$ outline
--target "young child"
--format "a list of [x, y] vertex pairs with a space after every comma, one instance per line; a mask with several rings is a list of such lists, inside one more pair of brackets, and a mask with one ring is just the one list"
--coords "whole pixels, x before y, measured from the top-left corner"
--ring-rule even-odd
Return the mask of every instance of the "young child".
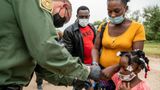
[[114, 82], [116, 86], [116, 90], [150, 90], [149, 86], [147, 85], [145, 81], [143, 81], [138, 77], [138, 73], [143, 69], [145, 69], [145, 79], [147, 76], [147, 72], [149, 71], [149, 67], [148, 65], [149, 61], [147, 57], [145, 57], [145, 53], [143, 51], [139, 50], [135, 50], [135, 51], [126, 52], [122, 52], [118, 55], [121, 57], [120, 62], [120, 68], [119, 72], [115, 74], [112, 78], [112, 79]]

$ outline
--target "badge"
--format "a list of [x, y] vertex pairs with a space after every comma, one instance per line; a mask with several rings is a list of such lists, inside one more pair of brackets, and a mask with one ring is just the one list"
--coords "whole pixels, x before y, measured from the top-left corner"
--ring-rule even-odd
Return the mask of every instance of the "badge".
[[40, 0], [40, 7], [45, 10], [51, 13], [52, 7], [52, 0]]

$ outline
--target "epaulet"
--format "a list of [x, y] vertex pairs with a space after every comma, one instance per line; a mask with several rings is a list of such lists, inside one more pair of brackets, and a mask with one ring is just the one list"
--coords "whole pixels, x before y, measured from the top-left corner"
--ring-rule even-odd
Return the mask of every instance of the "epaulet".
[[50, 13], [51, 13], [52, 7], [52, 0], [39, 0], [40, 9], [41, 8], [45, 10]]

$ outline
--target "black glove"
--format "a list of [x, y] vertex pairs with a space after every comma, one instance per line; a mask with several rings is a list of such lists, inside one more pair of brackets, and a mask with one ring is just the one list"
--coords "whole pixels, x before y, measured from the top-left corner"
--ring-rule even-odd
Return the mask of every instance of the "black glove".
[[82, 90], [83, 88], [87, 89], [93, 85], [88, 81], [84, 81], [76, 79], [74, 79], [72, 84], [73, 86], [73, 90]]
[[89, 68], [91, 68], [90, 75], [89, 74], [89, 79], [95, 80], [99, 80], [101, 76], [102, 72], [101, 74], [101, 69], [99, 65], [93, 65]]

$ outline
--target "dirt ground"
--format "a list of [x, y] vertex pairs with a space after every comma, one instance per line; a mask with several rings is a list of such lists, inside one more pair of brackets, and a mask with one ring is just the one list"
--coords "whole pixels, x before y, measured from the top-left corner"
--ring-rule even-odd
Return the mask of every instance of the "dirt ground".
[[[142, 79], [148, 82], [148, 83], [151, 88], [151, 90], [160, 90], [160, 58], [153, 57], [155, 58], [151, 57], [149, 58], [150, 60], [150, 66], [151, 70], [152, 71], [148, 72], [148, 78], [146, 79], [144, 79], [144, 71], [140, 71], [142, 72], [138, 75], [142, 78], [140, 79]], [[51, 84], [50, 84], [45, 81], [43, 85], [43, 90], [72, 90], [72, 87], [55, 86]], [[24, 90], [37, 90], [35, 80], [35, 75], [32, 79], [32, 80], [28, 87], [25, 87]]]

